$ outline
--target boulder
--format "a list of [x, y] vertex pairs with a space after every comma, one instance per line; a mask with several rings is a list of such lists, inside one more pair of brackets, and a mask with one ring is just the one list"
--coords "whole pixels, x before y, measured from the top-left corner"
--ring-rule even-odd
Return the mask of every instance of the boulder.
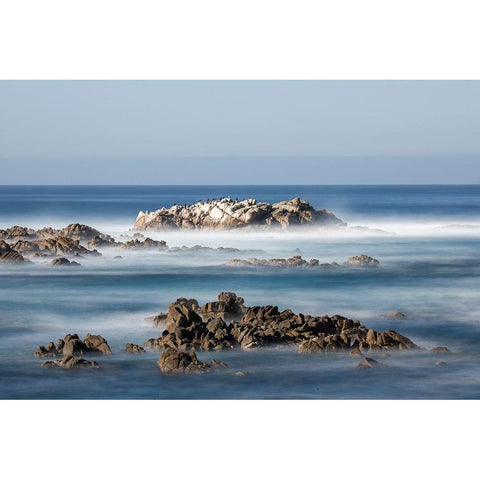
[[448, 347], [443, 346], [438, 346], [431, 349], [431, 352], [435, 354], [447, 354], [452, 352], [447, 348]]
[[12, 248], [9, 244], [2, 240], [0, 240], [0, 263], [24, 263], [25, 259], [18, 251]]
[[347, 259], [345, 263], [343, 264], [349, 266], [362, 267], [378, 267], [380, 264], [380, 262], [372, 257], [369, 256], [364, 254], [360, 254], [362, 255], [353, 256]]
[[145, 353], [145, 349], [137, 344], [127, 343], [126, 346], [126, 352], [129, 353], [136, 354], [141, 353]]
[[67, 258], [63, 257], [53, 259], [50, 265], [55, 267], [62, 266], [81, 266], [81, 264], [75, 261], [69, 261]]
[[106, 340], [100, 335], [92, 335], [88, 333], [83, 341], [79, 338], [77, 334], [67, 334], [63, 339], [59, 339], [55, 346], [52, 341], [46, 346], [39, 346], [34, 353], [35, 356], [44, 357], [67, 356], [83, 355], [84, 354], [91, 353], [112, 354], [111, 350]]
[[96, 352], [104, 354], [111, 354], [112, 352], [105, 338], [100, 335], [93, 335], [88, 332], [84, 340], [84, 343], [87, 347], [89, 352]]
[[194, 351], [186, 352], [182, 352], [176, 349], [170, 347], [166, 347], [160, 357], [157, 363], [162, 373], [176, 373], [197, 372], [202, 373], [208, 371], [211, 367], [207, 363], [199, 361]]
[[356, 368], [359, 369], [368, 369], [379, 368], [383, 366], [385, 366], [384, 365], [371, 358], [365, 357], [364, 359], [357, 364]]
[[97, 230], [89, 226], [77, 223], [76, 223], [65, 226], [61, 231], [61, 235], [75, 240], [88, 241], [98, 236], [103, 235]]

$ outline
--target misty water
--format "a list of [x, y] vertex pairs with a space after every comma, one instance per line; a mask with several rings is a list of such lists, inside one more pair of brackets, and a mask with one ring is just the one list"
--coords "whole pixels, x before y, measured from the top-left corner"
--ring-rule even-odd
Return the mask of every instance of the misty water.
[[[84, 223], [116, 237], [130, 235], [138, 211], [228, 196], [274, 202], [299, 196], [318, 208], [327, 208], [351, 226], [371, 227], [330, 232], [320, 229], [279, 232], [148, 232], [151, 238], [165, 240], [170, 247], [199, 245], [242, 249], [236, 253], [207, 250], [179, 252], [100, 249], [102, 256], [81, 258], [79, 268], [50, 268], [41, 258], [26, 266], [0, 265], [0, 398], [46, 398], [159, 399], [163, 398], [240, 399], [283, 398], [480, 398], [480, 186], [319, 186], [145, 187], [0, 187], [0, 228], [19, 225], [37, 228], [46, 226], [61, 227], [74, 222]], [[221, 291], [232, 291], [245, 298], [245, 305], [273, 305], [312, 315], [342, 314], [377, 330], [393, 329], [425, 348], [415, 351], [368, 354], [389, 368], [366, 370], [354, 369], [359, 360], [343, 352], [303, 356], [296, 347], [274, 347], [248, 351], [196, 352], [201, 360], [222, 359], [231, 367], [201, 375], [163, 375], [156, 365], [160, 353], [154, 350], [138, 356], [125, 353], [125, 342], [142, 343], [163, 333], [145, 318], [163, 311], [176, 297], [196, 298], [200, 304], [214, 300]], [[83, 338], [87, 332], [104, 335], [113, 350], [112, 356], [93, 357], [103, 368], [91, 371], [77, 371], [41, 369], [42, 359], [34, 357], [35, 348], [74, 332]], [[364, 253], [380, 260], [381, 268], [344, 270], [282, 269], [225, 266], [230, 258], [284, 258], [300, 254], [304, 259], [316, 258], [323, 262], [343, 262], [350, 256]], [[435, 346], [447, 346], [453, 353], [439, 357], [428, 351]], [[385, 318], [386, 313], [398, 310], [406, 314], [404, 319]], [[250, 373], [244, 377], [231, 375], [239, 369]], [[435, 365], [440, 359], [448, 364], [442, 367]]]

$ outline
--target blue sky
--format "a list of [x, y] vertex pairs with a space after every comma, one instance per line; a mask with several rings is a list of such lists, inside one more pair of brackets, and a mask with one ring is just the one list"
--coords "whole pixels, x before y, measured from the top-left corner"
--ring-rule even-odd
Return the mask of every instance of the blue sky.
[[413, 183], [480, 183], [480, 81], [111, 81], [1, 81], [0, 86], [0, 148], [1, 184], [272, 184]]

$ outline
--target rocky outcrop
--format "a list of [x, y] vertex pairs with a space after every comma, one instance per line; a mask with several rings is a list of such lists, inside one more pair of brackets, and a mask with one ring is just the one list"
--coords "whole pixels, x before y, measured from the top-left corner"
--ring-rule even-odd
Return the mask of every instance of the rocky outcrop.
[[101, 236], [101, 232], [92, 227], [82, 224], [75, 223], [65, 226], [60, 232], [61, 235], [75, 240], [88, 241], [92, 239], [97, 236]]
[[62, 266], [81, 266], [81, 264], [77, 262], [73, 261], [69, 261], [67, 258], [63, 257], [59, 258], [57, 258], [51, 261], [50, 265], [55, 267]]
[[62, 339], [58, 339], [56, 344], [50, 341], [46, 346], [39, 346], [33, 354], [38, 357], [48, 357], [69, 356], [80, 355], [89, 353], [104, 354], [112, 354], [110, 347], [105, 339], [100, 335], [92, 335], [88, 333], [82, 342], [77, 334], [68, 334]]
[[74, 240], [87, 241], [92, 239], [96, 236], [102, 236], [103, 234], [94, 228], [86, 225], [76, 223], [68, 225], [62, 229], [58, 229], [50, 227], [45, 227], [38, 230], [20, 226], [13, 226], [4, 230], [0, 230], [0, 239], [11, 241], [26, 240], [28, 241], [46, 239], [57, 236], [67, 237]]
[[126, 352], [134, 354], [145, 353], [145, 349], [137, 344], [127, 343], [126, 346]]
[[20, 226], [13, 226], [4, 230], [0, 229], [0, 240], [10, 241], [14, 240], [25, 239], [31, 239], [36, 238], [35, 230]]
[[219, 294], [219, 300], [237, 311], [242, 310], [241, 320], [225, 321], [223, 316], [202, 308], [203, 319], [195, 312], [182, 305], [177, 306], [169, 311], [166, 321], [165, 329], [161, 337], [149, 339], [144, 345], [146, 348], [161, 349], [167, 346], [187, 353], [194, 347], [206, 351], [227, 349], [237, 347], [248, 349], [272, 345], [297, 344], [300, 353], [310, 353], [334, 350], [346, 350], [360, 353], [377, 350], [406, 350], [418, 348], [411, 340], [392, 330], [381, 332], [366, 328], [358, 322], [339, 315], [319, 317], [295, 313], [289, 309], [280, 312], [276, 306], [257, 306], [247, 308], [243, 306], [243, 300], [230, 292]]
[[379, 318], [397, 319], [397, 320], [406, 318], [406, 314], [403, 313], [399, 311], [393, 311], [379, 316], [381, 317]]
[[360, 255], [355, 257], [351, 257], [341, 265], [335, 262], [327, 263], [320, 263], [318, 259], [313, 258], [308, 261], [304, 259], [299, 255], [298, 255], [285, 259], [281, 258], [265, 259], [249, 258], [248, 260], [238, 259], [233, 259], [227, 262], [227, 265], [231, 266], [248, 267], [266, 267], [299, 268], [309, 268], [332, 269], [343, 267], [377, 267], [381, 264], [379, 261], [371, 257], [364, 255]]
[[0, 240], [0, 263], [24, 263], [25, 259], [18, 251], [12, 248], [9, 244], [2, 240]]
[[357, 364], [356, 368], [359, 369], [363, 370], [374, 369], [384, 367], [384, 365], [375, 360], [371, 358], [365, 357], [364, 359]]
[[47, 361], [42, 364], [42, 368], [52, 368], [75, 369], [97, 369], [101, 367], [97, 362], [88, 360], [81, 358], [77, 358], [71, 355], [67, 355], [60, 359], [55, 361]]
[[74, 240], [70, 238], [62, 236], [57, 236], [46, 239], [27, 241], [22, 239], [11, 246], [21, 254], [42, 254], [48, 256], [84, 255], [101, 255], [97, 250], [89, 250], [81, 245], [80, 244], [79, 240]]
[[151, 238], [147, 238], [142, 241], [138, 239], [134, 239], [129, 241], [127, 241], [120, 245], [120, 248], [125, 249], [137, 250], [138, 249], [168, 249], [166, 242], [162, 240], [158, 241], [152, 240]]
[[109, 247], [117, 247], [122, 245], [122, 243], [115, 241], [115, 239], [109, 235], [103, 234], [94, 237], [85, 244], [85, 247], [89, 249], [93, 249]]
[[221, 292], [218, 296], [218, 301], [214, 302], [208, 302], [201, 307], [201, 311], [203, 319], [206, 320], [214, 318], [221, 318], [224, 320], [234, 319], [242, 316], [244, 300], [242, 297], [238, 297], [234, 292]]
[[202, 373], [210, 370], [211, 366], [207, 363], [199, 361], [194, 351], [184, 352], [178, 350], [167, 346], [161, 355], [157, 363], [160, 370], [164, 373], [179, 373], [192, 372]]
[[[190, 247], [183, 245], [185, 246], [179, 247], [171, 247], [167, 250], [170, 252], [210, 252], [231, 253], [240, 252], [241, 250], [237, 248], [229, 247], [218, 247], [216, 248], [199, 245], [195, 245]], [[249, 250], [255, 252], [261, 252], [261, 250]]]
[[380, 262], [372, 257], [369, 256], [364, 254], [359, 255], [355, 256], [349, 258], [344, 264], [349, 266], [360, 267], [378, 267], [380, 264]]
[[144, 212], [140, 211], [135, 222], [134, 228], [138, 230], [191, 229], [213, 229], [220, 230], [251, 227], [279, 227], [283, 228], [302, 225], [339, 226], [345, 224], [332, 213], [326, 210], [317, 210], [306, 201], [297, 198], [272, 204], [268, 203], [259, 203], [254, 199], [239, 201], [227, 197], [219, 200], [211, 200], [190, 205], [175, 205], [169, 208], [162, 208], [154, 212]]
[[440, 354], [448, 354], [452, 352], [446, 347], [442, 346], [438, 346], [431, 349], [431, 352], [437, 355]]

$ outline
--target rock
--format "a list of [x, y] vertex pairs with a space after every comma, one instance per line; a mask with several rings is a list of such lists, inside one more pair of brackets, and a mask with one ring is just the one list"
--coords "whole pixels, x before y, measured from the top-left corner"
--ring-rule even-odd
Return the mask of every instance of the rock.
[[165, 327], [168, 315], [164, 313], [159, 313], [161, 314], [158, 314], [152, 318], [153, 325], [156, 327]]
[[446, 347], [442, 346], [438, 346], [431, 349], [431, 352], [435, 354], [447, 354], [452, 352]]
[[3, 230], [0, 229], [0, 240], [15, 240], [35, 238], [35, 230], [24, 227], [18, 226], [13, 226]]
[[179, 305], [183, 305], [184, 306], [188, 309], [197, 312], [201, 309], [200, 308], [197, 300], [192, 298], [188, 299], [183, 297], [179, 297], [181, 298], [178, 298], [167, 307], [167, 314], [170, 310], [170, 309], [175, 307]]
[[100, 335], [92, 335], [88, 333], [83, 341], [79, 338], [77, 334], [67, 334], [63, 339], [59, 339], [55, 346], [52, 341], [46, 347], [42, 346], [38, 347], [34, 354], [36, 356], [44, 357], [65, 356], [72, 356], [93, 353], [112, 354], [111, 350], [106, 340]]
[[97, 250], [89, 250], [79, 244], [79, 240], [74, 240], [70, 238], [62, 236], [56, 236], [47, 239], [28, 241], [18, 241], [13, 247], [23, 254], [40, 253], [53, 256], [78, 255], [101, 255]]
[[0, 263], [24, 263], [25, 261], [24, 257], [17, 251], [10, 246], [9, 244], [2, 240], [0, 240]]
[[212, 359], [211, 363], [212, 367], [217, 368], [228, 368], [229, 366], [226, 362], [220, 361], [218, 361], [214, 359]]
[[357, 347], [353, 347], [349, 354], [351, 356], [361, 356], [362, 354], [361, 350]]
[[241, 370], [237, 371], [232, 375], [237, 376], [243, 376], [248, 375], [248, 372], [246, 371]]
[[149, 238], [144, 239], [146, 240], [141, 241], [136, 238], [132, 240], [124, 242], [120, 248], [125, 249], [131, 249], [135, 250], [142, 249], [160, 249], [162, 250], [168, 248], [166, 242], [162, 240], [158, 241], [153, 240]]
[[84, 343], [87, 347], [89, 352], [98, 352], [104, 354], [111, 354], [112, 352], [106, 340], [100, 335], [92, 335], [88, 332], [84, 340]]
[[52, 259], [51, 266], [57, 267], [58, 266], [81, 266], [81, 264], [77, 262], [73, 261], [69, 261], [67, 258], [63, 257], [59, 258], [57, 258], [53, 260]]
[[170, 347], [166, 347], [157, 362], [160, 369], [163, 373], [174, 373], [197, 372], [207, 372], [211, 367], [207, 363], [201, 362], [198, 360], [194, 351], [188, 352], [182, 352], [176, 349]]
[[[381, 352], [393, 350], [407, 350], [419, 348], [409, 339], [392, 330], [381, 332], [369, 330], [359, 322], [338, 315], [320, 317], [294, 313], [290, 308], [280, 312], [276, 306], [267, 305], [263, 306], [247, 307], [243, 305], [244, 300], [231, 292], [222, 292], [218, 297], [222, 301], [206, 303], [201, 310], [203, 318], [184, 304], [176, 304], [170, 308], [166, 318], [162, 318], [162, 325], [165, 329], [161, 337], [150, 339], [144, 344], [144, 348], [161, 349], [167, 346], [185, 352], [195, 348], [207, 351], [227, 349], [240, 346], [243, 350], [272, 345], [297, 345], [300, 353], [308, 353], [323, 350], [344, 350], [358, 352], [370, 349]], [[224, 317], [241, 308], [242, 313], [235, 318], [227, 321]]]
[[[109, 235], [101, 234], [94, 237], [89, 241], [85, 245], [86, 248], [92, 249], [110, 247], [117, 247], [123, 244], [120, 242], [116, 242], [114, 238]], [[121, 258], [121, 256], [117, 256], [113, 258]]]
[[145, 353], [145, 349], [137, 344], [127, 343], [126, 346], [126, 352], [129, 353], [136, 354], [141, 353]]
[[336, 226], [345, 224], [332, 213], [326, 210], [316, 210], [307, 202], [298, 198], [273, 204], [267, 203], [259, 203], [254, 199], [235, 201], [228, 197], [218, 200], [214, 200], [183, 206], [175, 205], [170, 208], [162, 208], [154, 212], [144, 212], [140, 211], [135, 222], [134, 228], [138, 230], [193, 229], [215, 229], [219, 230], [249, 227], [260, 227], [264, 228], [277, 227], [285, 228], [289, 226], [310, 225], [323, 225]]
[[115, 259], [122, 259], [123, 257], [119, 255], [112, 257]]
[[447, 363], [443, 361], [437, 361], [435, 364], [436, 367], [442, 367], [447, 366]]
[[406, 315], [403, 313], [399, 311], [395, 311], [385, 314], [386, 318], [395, 319], [402, 319], [406, 318]]
[[384, 365], [371, 358], [365, 357], [364, 359], [357, 364], [356, 368], [359, 369], [367, 369], [378, 368], [383, 366]]
[[61, 231], [61, 235], [72, 239], [77, 240], [87, 241], [102, 235], [99, 231], [89, 226], [81, 224], [76, 223], [65, 226]]
[[379, 261], [369, 256], [363, 254], [359, 255], [348, 258], [346, 262], [343, 263], [346, 265], [360, 267], [377, 267], [381, 264], [380, 263]]
[[42, 368], [53, 368], [76, 369], [96, 369], [100, 368], [99, 364], [94, 361], [89, 361], [82, 358], [77, 358], [71, 355], [67, 355], [60, 359], [55, 361], [47, 361], [42, 364]]

